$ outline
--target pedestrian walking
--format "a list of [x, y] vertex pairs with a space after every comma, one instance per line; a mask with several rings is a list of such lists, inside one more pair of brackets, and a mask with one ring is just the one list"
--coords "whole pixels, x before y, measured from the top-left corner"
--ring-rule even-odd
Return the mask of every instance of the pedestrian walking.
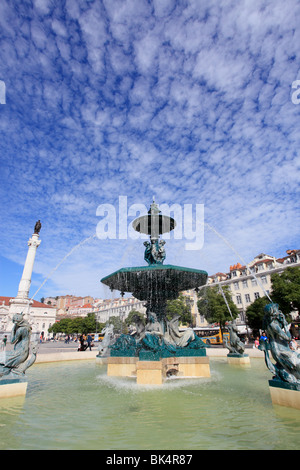
[[92, 338], [90, 334], [88, 334], [87, 339], [88, 346], [90, 351], [91, 351]]

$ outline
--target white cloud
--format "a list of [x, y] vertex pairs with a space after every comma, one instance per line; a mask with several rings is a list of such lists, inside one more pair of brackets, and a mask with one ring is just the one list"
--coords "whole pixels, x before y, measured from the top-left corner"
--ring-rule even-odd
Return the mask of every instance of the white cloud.
[[[41, 244], [36, 259], [37, 282], [49, 273], [74, 246], [95, 233], [97, 222], [96, 209], [100, 203], [118, 204], [118, 195], [128, 195], [128, 203], [150, 204], [154, 194], [158, 203], [205, 203], [205, 219], [248, 260], [262, 250], [280, 257], [284, 248], [297, 248], [299, 229], [299, 109], [291, 100], [291, 85], [299, 76], [299, 3], [295, 0], [286, 4], [279, 1], [189, 1], [175, 4], [168, 0], [149, 3], [138, 0], [93, 2], [67, 0], [64, 5], [38, 0], [25, 12], [4, 0], [0, 7], [0, 23], [5, 33], [1, 41], [1, 79], [6, 82], [7, 104], [1, 107], [0, 126], [3, 136], [0, 155], [3, 178], [0, 193], [2, 200], [2, 224], [11, 235], [0, 240], [2, 254], [22, 264], [26, 255], [26, 243], [37, 218], [42, 219]], [[47, 295], [47, 288], [76, 292], [98, 295], [95, 280], [120, 267], [120, 263], [143, 264], [143, 246], [138, 242], [113, 240], [106, 243], [88, 245], [74, 253], [59, 268], [43, 293]], [[167, 246], [168, 263], [207, 268], [210, 272], [222, 270], [238, 260], [221, 238], [206, 228], [204, 248], [198, 253], [185, 252], [182, 241], [169, 240]]]

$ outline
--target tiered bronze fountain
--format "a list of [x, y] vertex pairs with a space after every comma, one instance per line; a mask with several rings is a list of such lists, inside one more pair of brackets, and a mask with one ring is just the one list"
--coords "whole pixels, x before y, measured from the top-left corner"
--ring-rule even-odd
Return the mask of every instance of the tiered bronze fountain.
[[122, 335], [110, 346], [110, 355], [107, 359], [107, 374], [113, 376], [136, 376], [138, 384], [162, 384], [166, 378], [172, 375], [179, 377], [210, 377], [209, 359], [206, 355], [206, 344], [196, 336], [192, 328], [188, 328], [183, 331], [179, 331], [179, 317], [175, 316], [168, 322], [166, 316], [166, 301], [178, 298], [180, 291], [195, 289], [205, 284], [207, 279], [207, 272], [200, 270], [171, 265], [163, 265], [166, 255], [164, 246], [166, 242], [159, 237], [164, 233], [168, 233], [175, 228], [177, 222], [172, 218], [162, 214], [154, 200], [147, 215], [137, 218], [132, 224], [135, 230], [150, 236], [150, 241], [144, 242], [145, 248], [145, 253], [144, 257], [149, 266], [123, 268], [100, 280], [112, 290], [118, 290], [123, 294], [128, 291], [136, 298], [145, 302], [146, 312], [146, 326], [136, 317], [136, 332], [132, 335]]

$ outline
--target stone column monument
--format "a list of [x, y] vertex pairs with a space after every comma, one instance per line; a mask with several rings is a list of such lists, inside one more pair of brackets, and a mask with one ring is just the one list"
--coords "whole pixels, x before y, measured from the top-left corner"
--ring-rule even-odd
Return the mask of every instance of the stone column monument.
[[33, 236], [29, 239], [28, 244], [29, 247], [23, 271], [21, 280], [19, 284], [18, 292], [16, 298], [10, 300], [10, 314], [19, 313], [23, 312], [26, 316], [28, 308], [31, 303], [29, 299], [29, 293], [34, 262], [37, 249], [41, 242], [39, 239], [39, 234], [41, 227], [41, 223], [39, 219], [35, 224]]

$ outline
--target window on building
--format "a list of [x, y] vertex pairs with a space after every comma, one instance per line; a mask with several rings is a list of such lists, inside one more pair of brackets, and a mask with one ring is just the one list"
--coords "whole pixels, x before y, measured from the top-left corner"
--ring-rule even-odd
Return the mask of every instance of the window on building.
[[255, 292], [254, 294], [254, 298], [256, 299], [260, 298], [260, 296], [259, 292]]
[[239, 282], [234, 282], [233, 285], [235, 290], [238, 290], [239, 288]]
[[257, 280], [253, 278], [251, 281], [252, 285], [252, 286], [256, 286], [257, 284]]
[[245, 294], [245, 299], [247, 303], [250, 303], [251, 302], [250, 298], [250, 294]]
[[261, 276], [261, 280], [263, 284], [266, 284], [267, 282], [267, 277], [265, 276]]
[[264, 270], [264, 264], [262, 263], [257, 265], [258, 271], [260, 271]]
[[243, 288], [247, 288], [248, 287], [248, 283], [247, 280], [243, 280], [242, 282], [243, 286]]
[[238, 304], [242, 304], [242, 300], [241, 295], [237, 295], [236, 298], [237, 305]]

